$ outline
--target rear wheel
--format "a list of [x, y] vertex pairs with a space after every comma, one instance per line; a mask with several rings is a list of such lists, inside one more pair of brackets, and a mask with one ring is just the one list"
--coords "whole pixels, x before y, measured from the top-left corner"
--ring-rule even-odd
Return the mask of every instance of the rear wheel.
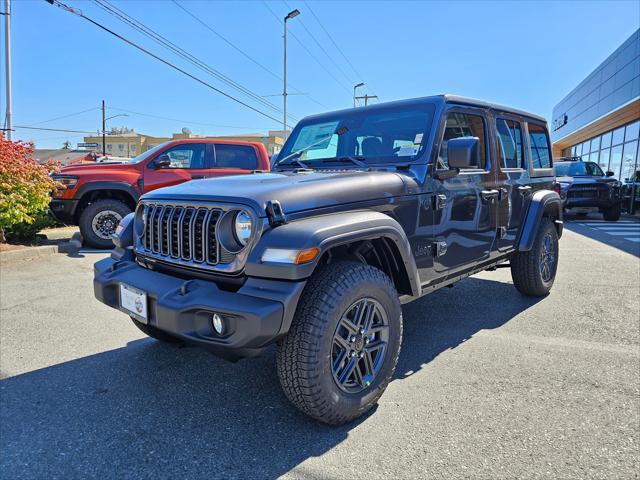
[[118, 200], [112, 199], [102, 199], [94, 202], [85, 208], [80, 216], [79, 225], [81, 234], [85, 243], [90, 246], [102, 249], [110, 249], [114, 247], [111, 237], [122, 218], [132, 211], [126, 204]]
[[300, 299], [290, 331], [279, 344], [277, 355], [277, 370], [283, 390], [291, 402], [304, 413], [322, 422], [336, 425], [348, 422], [362, 415], [375, 404], [386, 388], [394, 373], [401, 346], [402, 330], [401, 308], [393, 283], [382, 271], [370, 266], [353, 262], [339, 262], [322, 267], [309, 281]]
[[170, 343], [183, 343], [180, 339], [171, 335], [148, 324], [144, 324], [139, 321], [134, 317], [130, 317], [133, 322], [135, 326], [148, 336], [160, 341]]
[[544, 217], [541, 223], [531, 251], [517, 252], [510, 261], [512, 278], [516, 289], [524, 295], [537, 297], [547, 295], [554, 283], [559, 258], [558, 237], [554, 224], [550, 218]]
[[620, 219], [621, 215], [621, 207], [620, 203], [616, 203], [616, 204], [608, 208], [603, 210], [603, 216], [604, 220], [609, 221], [617, 221]]

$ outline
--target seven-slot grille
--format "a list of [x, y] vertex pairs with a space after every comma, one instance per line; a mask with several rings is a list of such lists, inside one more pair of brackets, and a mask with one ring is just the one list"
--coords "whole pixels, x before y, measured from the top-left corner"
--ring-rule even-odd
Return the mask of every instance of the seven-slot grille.
[[568, 196], [574, 198], [583, 198], [594, 197], [607, 198], [609, 194], [609, 190], [606, 185], [594, 184], [587, 184], [583, 185], [572, 185], [568, 192]]
[[222, 213], [220, 209], [199, 207], [147, 204], [142, 207], [146, 226], [145, 231], [140, 240], [145, 253], [150, 253], [156, 256], [168, 257], [167, 261], [172, 258], [190, 262], [212, 265], [216, 265], [220, 261], [219, 246], [216, 236], [216, 227]]

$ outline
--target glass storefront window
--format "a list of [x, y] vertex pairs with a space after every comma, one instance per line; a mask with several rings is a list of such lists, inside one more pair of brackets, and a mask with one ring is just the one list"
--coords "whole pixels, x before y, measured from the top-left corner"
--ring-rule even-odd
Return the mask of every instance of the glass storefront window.
[[590, 149], [591, 152], [597, 152], [600, 148], [600, 143], [601, 137], [599, 136], [595, 138], [594, 138], [591, 140]]
[[638, 145], [638, 141], [628, 142], [624, 144], [624, 148], [622, 158], [622, 166], [621, 179], [625, 180], [633, 176], [633, 174], [636, 168], [636, 156]]
[[637, 121], [629, 125], [628, 124], [626, 128], [625, 141], [632, 141], [638, 139], [640, 136], [640, 120]]
[[590, 141], [587, 141], [582, 144], [582, 151], [581, 155], [584, 156], [590, 152]]
[[599, 158], [598, 163], [602, 169], [602, 170], [606, 172], [608, 170], [610, 154], [610, 149], [606, 148], [608, 149], [601, 150]]
[[620, 180], [620, 169], [622, 161], [622, 153], [623, 145], [617, 145], [612, 148], [611, 151], [609, 169], [610, 171], [614, 172], [614, 176]]
[[625, 127], [621, 127], [613, 131], [612, 144], [613, 145], [617, 145], [624, 142], [624, 133]]
[[577, 156], [577, 146], [573, 146], [571, 150], [571, 156]]
[[611, 146], [612, 136], [612, 132], [608, 132], [602, 136], [601, 148], [603, 149], [607, 148]]

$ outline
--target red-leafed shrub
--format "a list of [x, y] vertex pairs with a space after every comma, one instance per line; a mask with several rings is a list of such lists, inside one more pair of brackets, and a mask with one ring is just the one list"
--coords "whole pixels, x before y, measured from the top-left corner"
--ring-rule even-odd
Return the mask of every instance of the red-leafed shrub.
[[0, 242], [12, 237], [22, 237], [36, 234], [30, 226], [36, 227], [41, 222], [45, 215], [50, 201], [50, 195], [56, 190], [56, 184], [48, 174], [57, 167], [51, 165], [40, 165], [33, 159], [33, 144], [19, 141], [9, 141], [0, 133]]

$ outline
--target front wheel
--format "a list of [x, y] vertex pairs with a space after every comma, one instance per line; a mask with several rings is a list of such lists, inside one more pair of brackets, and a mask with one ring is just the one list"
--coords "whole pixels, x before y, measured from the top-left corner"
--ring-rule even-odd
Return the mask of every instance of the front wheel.
[[132, 211], [125, 203], [115, 199], [101, 199], [92, 203], [86, 207], [80, 216], [79, 223], [80, 231], [83, 238], [84, 242], [93, 247], [103, 249], [110, 249], [114, 247], [111, 237], [119, 223], [126, 215]]
[[620, 203], [618, 203], [608, 208], [603, 210], [603, 216], [604, 220], [609, 221], [617, 221], [620, 219], [621, 215], [621, 207]]
[[558, 265], [559, 251], [558, 237], [557, 232], [552, 220], [545, 216], [541, 223], [533, 245], [530, 251], [518, 252], [511, 258], [511, 272], [514, 285], [518, 291], [524, 295], [538, 297], [547, 295], [553, 285]]
[[382, 271], [370, 266], [353, 262], [338, 262], [321, 267], [308, 282], [298, 304], [295, 317], [288, 334], [279, 344], [277, 355], [277, 370], [282, 387], [289, 400], [304, 413], [322, 422], [335, 425], [346, 423], [360, 416], [373, 407], [386, 388], [394, 373], [400, 350], [402, 335], [402, 315], [397, 293], [392, 282]]

